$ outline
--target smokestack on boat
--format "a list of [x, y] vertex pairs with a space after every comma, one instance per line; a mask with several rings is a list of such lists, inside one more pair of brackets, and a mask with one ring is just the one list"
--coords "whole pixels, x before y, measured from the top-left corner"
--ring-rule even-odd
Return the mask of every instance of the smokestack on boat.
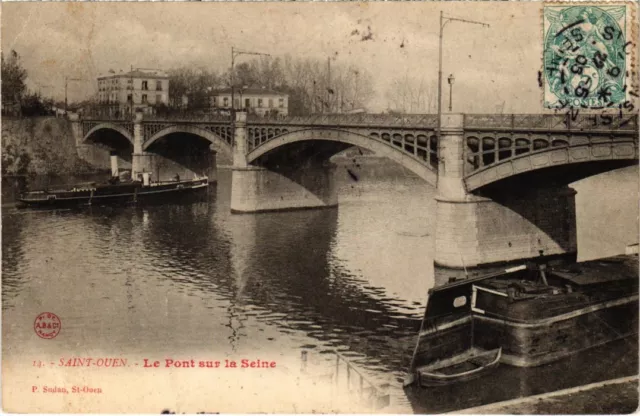
[[150, 173], [148, 172], [143, 172], [142, 174], [143, 182], [143, 186], [147, 187], [150, 186]]
[[111, 172], [111, 176], [113, 177], [117, 177], [119, 176], [118, 163], [118, 159], [117, 155], [115, 151], [111, 151], [110, 154]]

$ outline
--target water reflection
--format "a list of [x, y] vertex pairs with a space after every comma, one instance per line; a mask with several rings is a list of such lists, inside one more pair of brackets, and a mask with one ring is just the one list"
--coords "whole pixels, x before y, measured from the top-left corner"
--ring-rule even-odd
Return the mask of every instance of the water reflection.
[[3, 221], [2, 226], [2, 299], [3, 305], [13, 305], [12, 299], [19, 296], [21, 289], [25, 282], [21, 275], [21, 269], [24, 264], [24, 260], [26, 255], [25, 250], [24, 237], [25, 239], [23, 221], [15, 217], [13, 221]]
[[[41, 353], [42, 345], [21, 329], [32, 324], [34, 316], [44, 308], [53, 310], [65, 319], [65, 335], [46, 347], [60, 355], [79, 349], [107, 354], [197, 354], [216, 357], [259, 352], [269, 357], [297, 357], [303, 349], [320, 355], [338, 349], [359, 362], [367, 374], [384, 380], [390, 374], [399, 380], [407, 369], [423, 311], [427, 290], [433, 283], [433, 244], [434, 214], [433, 191], [416, 178], [384, 168], [384, 177], [375, 177], [378, 167], [359, 170], [357, 183], [342, 171], [339, 209], [233, 216], [229, 212], [230, 172], [220, 171], [218, 185], [211, 187], [207, 201], [145, 207], [94, 207], [73, 211], [31, 211], [3, 210], [3, 352], [8, 363], [21, 363], [24, 355]], [[474, 384], [431, 393], [408, 391], [414, 411], [427, 412], [451, 410], [538, 391], [535, 382], [551, 377], [547, 367], [529, 373], [504, 367], [497, 375], [498, 387], [487, 388], [482, 378]], [[612, 187], [614, 208], [581, 203], [577, 227], [598, 233], [593, 219], [612, 211], [627, 228], [615, 236], [621, 241], [635, 236], [637, 213], [622, 210], [637, 195], [630, 191], [637, 179], [623, 189]], [[578, 366], [577, 376], [562, 381], [603, 378], [608, 366], [613, 372], [638, 366], [630, 361], [614, 362], [589, 354], [558, 368], [564, 375]], [[589, 360], [599, 358], [604, 363], [588, 377]], [[394, 386], [397, 397], [406, 395], [399, 383]], [[610, 242], [608, 250], [616, 249], [620, 241]], [[621, 347], [613, 355], [629, 354]], [[578, 195], [589, 195], [585, 188]]]

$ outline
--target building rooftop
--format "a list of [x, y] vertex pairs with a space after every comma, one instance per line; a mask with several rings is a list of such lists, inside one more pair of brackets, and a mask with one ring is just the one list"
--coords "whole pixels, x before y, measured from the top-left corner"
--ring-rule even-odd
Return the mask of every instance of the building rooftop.
[[[241, 94], [244, 95], [279, 95], [288, 96], [288, 94], [286, 93], [269, 89], [263, 88], [249, 87], [251, 88], [235, 88], [235, 93], [239, 95]], [[226, 88], [212, 91], [211, 95], [227, 94], [231, 94], [231, 88]]]
[[144, 78], [157, 79], [167, 79], [168, 77], [165, 71], [157, 69], [135, 69], [131, 71], [123, 72], [125, 71], [115, 72], [112, 71], [106, 74], [99, 76], [98, 79], [120, 78], [123, 77]]

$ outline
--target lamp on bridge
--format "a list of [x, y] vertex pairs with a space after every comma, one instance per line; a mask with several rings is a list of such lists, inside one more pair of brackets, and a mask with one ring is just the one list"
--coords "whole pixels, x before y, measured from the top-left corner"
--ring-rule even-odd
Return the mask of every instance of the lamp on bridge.
[[[232, 114], [234, 113], [236, 108], [235, 103], [235, 81], [234, 77], [235, 67], [235, 60], [237, 56], [244, 55], [256, 55], [270, 57], [271, 55], [266, 53], [247, 51], [239, 50], [233, 47], [231, 49], [231, 67], [230, 76], [231, 98], [231, 102]], [[242, 108], [242, 105], [239, 106]]]
[[248, 87], [247, 85], [243, 85], [239, 90], [240, 96], [239, 108], [240, 110], [244, 109], [248, 111], [248, 106], [244, 104], [243, 103], [243, 95], [245, 91]]
[[[469, 20], [444, 15], [442, 11], [440, 13], [439, 47], [438, 68], [438, 78], [437, 101], [437, 136], [439, 142], [441, 135], [441, 119], [442, 111], [441, 107], [442, 101], [442, 58], [443, 40], [444, 28], [448, 22], [456, 22], [480, 25], [485, 27], [489, 27], [489, 24], [477, 21]], [[453, 79], [452, 75], [449, 79]]]
[[452, 112], [452, 87], [454, 83], [455, 79], [453, 74], [450, 74], [448, 78], [447, 78], [449, 86], [450, 93], [449, 102], [449, 112]]

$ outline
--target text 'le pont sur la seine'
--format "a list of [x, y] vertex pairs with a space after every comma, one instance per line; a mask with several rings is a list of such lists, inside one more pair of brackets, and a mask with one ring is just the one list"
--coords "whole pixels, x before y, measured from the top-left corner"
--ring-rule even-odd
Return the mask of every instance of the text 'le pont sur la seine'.
[[[140, 361], [134, 361], [122, 358], [71, 357], [73, 358], [60, 358], [58, 363], [50, 363], [51, 365], [59, 367], [101, 367], [105, 368], [128, 367], [151, 368], [264, 368], [268, 369], [276, 368], [276, 361], [259, 359], [243, 359], [235, 360], [231, 359], [215, 360], [180, 359], [166, 358], [162, 360], [154, 360], [145, 358]], [[43, 367], [47, 365], [41, 361], [34, 361], [34, 366], [39, 367]]]

